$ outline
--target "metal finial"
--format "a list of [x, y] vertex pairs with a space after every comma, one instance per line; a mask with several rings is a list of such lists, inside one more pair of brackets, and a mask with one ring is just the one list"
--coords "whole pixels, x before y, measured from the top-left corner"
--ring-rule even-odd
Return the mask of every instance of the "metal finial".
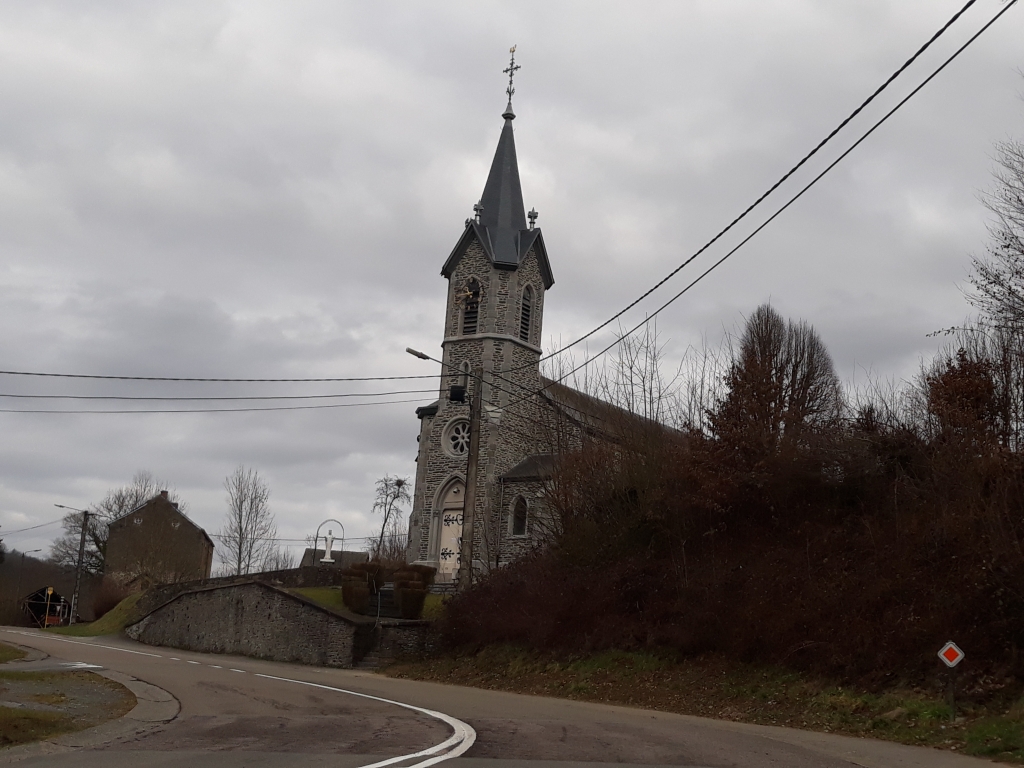
[[530, 212], [526, 215], [529, 220], [529, 229], [532, 230], [535, 228], [536, 219], [537, 219], [539, 215], [535, 208], [531, 208]]
[[478, 224], [481, 219], [482, 214], [484, 207], [481, 200], [476, 204], [472, 207], [475, 213], [475, 219]]
[[513, 79], [515, 74], [521, 67], [515, 63], [515, 59], [514, 56], [517, 46], [513, 45], [510, 49], [511, 58], [509, 67], [503, 70], [503, 73], [509, 75], [509, 84], [506, 92], [508, 96], [508, 112], [511, 112], [511, 103], [512, 97], [515, 91], [513, 84]]

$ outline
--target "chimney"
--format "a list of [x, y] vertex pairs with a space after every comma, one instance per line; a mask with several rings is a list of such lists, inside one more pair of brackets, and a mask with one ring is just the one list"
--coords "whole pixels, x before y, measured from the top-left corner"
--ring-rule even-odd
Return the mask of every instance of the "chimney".
[[166, 490], [161, 490], [160, 492], [160, 496], [164, 499], [168, 499], [168, 491]]

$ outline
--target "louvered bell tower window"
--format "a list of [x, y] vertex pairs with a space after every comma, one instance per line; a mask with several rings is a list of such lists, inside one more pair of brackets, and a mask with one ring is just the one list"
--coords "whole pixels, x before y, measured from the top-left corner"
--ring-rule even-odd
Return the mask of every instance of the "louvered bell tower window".
[[527, 286], [524, 290], [522, 295], [519, 336], [522, 341], [529, 342], [530, 336], [532, 313], [533, 294], [531, 286]]
[[481, 291], [479, 282], [474, 278], [468, 281], [461, 297], [464, 303], [463, 307], [462, 330], [462, 335], [472, 335], [478, 332], [480, 296]]

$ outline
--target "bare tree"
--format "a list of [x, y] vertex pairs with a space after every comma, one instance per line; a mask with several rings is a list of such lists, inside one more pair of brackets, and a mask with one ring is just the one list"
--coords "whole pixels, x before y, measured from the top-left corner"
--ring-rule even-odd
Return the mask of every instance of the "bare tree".
[[[100, 502], [88, 505], [90, 514], [87, 532], [84, 565], [85, 570], [96, 574], [104, 572], [109, 523], [131, 512], [167, 488], [167, 484], [156, 478], [148, 471], [138, 470], [129, 484], [110, 490]], [[80, 512], [71, 512], [62, 519], [63, 532], [51, 545], [50, 561], [60, 565], [77, 567], [83, 516]], [[185, 505], [179, 501], [173, 489], [169, 494], [170, 500], [179, 504], [179, 511], [185, 512]]]
[[240, 465], [225, 480], [224, 485], [227, 492], [228, 509], [225, 524], [220, 533], [220, 557], [229, 575], [241, 575], [261, 570], [277, 550], [275, 542], [277, 531], [275, 520], [269, 506], [269, 487], [255, 469]]
[[[376, 496], [372, 512], [381, 514], [382, 520], [380, 534], [375, 543], [371, 541], [369, 549], [372, 560], [390, 558], [397, 553], [397, 559], [403, 559], [407, 541], [401, 541], [403, 529], [401, 505], [410, 502], [408, 478], [386, 475], [376, 481]], [[387, 539], [388, 546], [384, 547]]]
[[405, 562], [408, 545], [408, 528], [402, 515], [393, 515], [383, 538], [371, 539], [368, 549], [370, 559], [388, 563]]
[[991, 321], [998, 326], [1011, 329], [1019, 335], [1024, 326], [1024, 142], [1011, 140], [996, 143], [996, 159], [999, 166], [994, 174], [996, 183], [994, 190], [983, 197], [983, 202], [997, 218], [989, 228], [993, 240], [986, 258], [972, 258], [973, 273], [971, 279], [975, 292], [968, 295], [969, 300]]
[[295, 557], [284, 547], [272, 547], [261, 565], [260, 570], [265, 571], [274, 571], [289, 570], [295, 567]]
[[999, 396], [1001, 438], [1005, 445], [1019, 449], [1024, 433], [1024, 141], [1011, 140], [996, 143], [995, 189], [982, 197], [983, 202], [996, 217], [989, 229], [992, 240], [986, 256], [973, 258], [971, 282], [974, 289], [967, 298], [981, 312], [978, 321], [957, 329], [956, 347], [964, 348], [972, 359], [986, 359], [990, 361]]

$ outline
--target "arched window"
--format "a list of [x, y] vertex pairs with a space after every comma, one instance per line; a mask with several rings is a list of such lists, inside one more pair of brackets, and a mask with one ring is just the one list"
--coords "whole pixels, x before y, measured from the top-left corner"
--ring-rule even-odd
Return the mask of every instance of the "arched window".
[[516, 501], [513, 509], [512, 520], [512, 536], [525, 536], [527, 532], [528, 506], [526, 501], [521, 495]]
[[470, 372], [470, 363], [467, 361], [463, 361], [460, 365], [459, 371], [460, 369], [459, 383], [465, 391], [468, 388]]
[[530, 336], [532, 315], [533, 293], [532, 289], [528, 284], [523, 291], [521, 303], [520, 326], [519, 333], [520, 339], [526, 342], [530, 342]]
[[461, 297], [463, 304], [462, 331], [462, 335], [472, 335], [478, 332], [479, 309], [481, 292], [480, 284], [475, 278], [471, 278], [467, 283]]

